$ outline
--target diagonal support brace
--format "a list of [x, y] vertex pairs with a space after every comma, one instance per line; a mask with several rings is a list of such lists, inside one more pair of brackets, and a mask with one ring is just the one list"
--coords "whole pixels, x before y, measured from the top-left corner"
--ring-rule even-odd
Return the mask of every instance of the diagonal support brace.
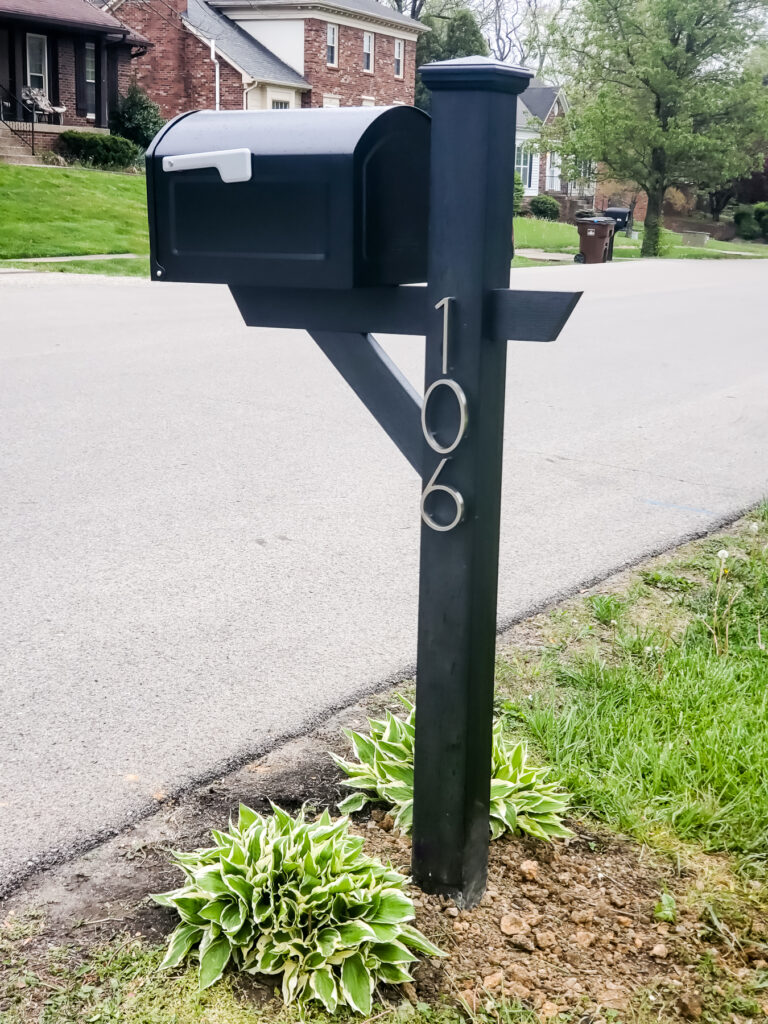
[[421, 474], [424, 444], [421, 428], [421, 397], [371, 334], [355, 334], [326, 331], [310, 331], [311, 337], [373, 415], [417, 473]]

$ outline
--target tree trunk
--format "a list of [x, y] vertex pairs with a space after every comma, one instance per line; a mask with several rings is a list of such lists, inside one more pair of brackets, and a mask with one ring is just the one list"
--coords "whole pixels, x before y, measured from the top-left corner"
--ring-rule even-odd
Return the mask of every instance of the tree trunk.
[[662, 186], [657, 186], [646, 188], [647, 200], [647, 207], [641, 252], [641, 257], [656, 257], [660, 255], [661, 246], [662, 208], [666, 189]]

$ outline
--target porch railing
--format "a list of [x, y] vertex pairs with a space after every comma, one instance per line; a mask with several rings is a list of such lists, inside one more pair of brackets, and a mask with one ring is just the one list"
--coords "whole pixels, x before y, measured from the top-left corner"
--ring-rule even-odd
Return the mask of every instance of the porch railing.
[[32, 154], [35, 155], [35, 114], [34, 110], [11, 93], [7, 88], [0, 84], [0, 124], [4, 125], [26, 145], [30, 147]]
[[574, 198], [584, 199], [593, 197], [595, 193], [595, 186], [594, 182], [581, 180], [583, 181], [568, 182], [559, 175], [547, 175], [545, 181], [545, 191], [552, 192]]

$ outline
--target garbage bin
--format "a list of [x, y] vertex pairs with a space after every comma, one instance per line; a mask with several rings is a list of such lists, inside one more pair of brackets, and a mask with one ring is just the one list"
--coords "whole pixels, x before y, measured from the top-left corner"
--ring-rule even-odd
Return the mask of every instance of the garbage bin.
[[630, 214], [630, 207], [608, 207], [603, 212], [604, 216], [612, 218], [615, 222], [615, 232], [626, 229]]
[[607, 262], [612, 259], [615, 222], [611, 217], [593, 217], [588, 219], [579, 218], [577, 222], [580, 244], [580, 251], [574, 258], [576, 263], [585, 263], [590, 264]]

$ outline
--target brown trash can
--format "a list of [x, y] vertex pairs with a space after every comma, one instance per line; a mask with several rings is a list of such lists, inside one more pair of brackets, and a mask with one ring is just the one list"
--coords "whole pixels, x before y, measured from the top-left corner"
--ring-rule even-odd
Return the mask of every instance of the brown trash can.
[[613, 250], [613, 237], [616, 224], [614, 218], [597, 216], [589, 218], [578, 218], [577, 222], [580, 244], [580, 251], [574, 258], [576, 262], [590, 264], [606, 262], [612, 260]]

